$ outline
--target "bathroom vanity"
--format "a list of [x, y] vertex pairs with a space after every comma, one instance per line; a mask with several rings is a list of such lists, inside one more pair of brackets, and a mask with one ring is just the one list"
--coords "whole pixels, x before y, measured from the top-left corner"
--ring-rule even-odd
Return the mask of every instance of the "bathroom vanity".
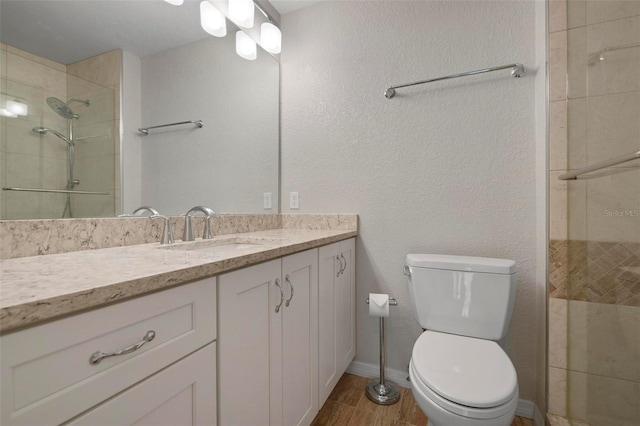
[[[258, 425], [309, 424], [355, 354], [355, 229], [281, 229], [219, 236], [213, 239], [170, 245], [150, 244], [2, 260], [1, 350], [1, 425], [61, 424], [80, 425], [117, 424], [247, 424]], [[74, 263], [73, 274], [67, 269]]]

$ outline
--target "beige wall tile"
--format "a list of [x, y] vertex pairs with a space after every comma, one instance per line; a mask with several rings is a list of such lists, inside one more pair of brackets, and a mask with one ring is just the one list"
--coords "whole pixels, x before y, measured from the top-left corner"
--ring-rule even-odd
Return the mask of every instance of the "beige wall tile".
[[[587, 27], [587, 51], [589, 55], [587, 68], [589, 75], [589, 96], [634, 91], [640, 91], [640, 46], [632, 48], [603, 53], [604, 60], [598, 60], [598, 53], [603, 49], [640, 43], [640, 15], [632, 18], [623, 19], [590, 26]], [[626, 3], [635, 3], [640, 4], [639, 0]]]
[[6, 77], [6, 69], [7, 53], [5, 48], [1, 48], [3, 49], [0, 49], [0, 77]]
[[114, 136], [113, 132], [114, 126], [113, 121], [80, 126], [74, 129], [74, 138], [76, 141], [76, 159], [100, 156], [111, 156], [115, 154], [114, 149]]
[[549, 33], [567, 29], [567, 0], [549, 0], [548, 5], [548, 29]]
[[568, 149], [567, 160], [569, 169], [577, 169], [586, 166], [587, 162], [586, 156], [587, 146], [587, 108], [588, 102], [586, 98], [580, 98], [578, 99], [570, 99], [567, 103], [567, 117], [568, 123], [567, 127]]
[[588, 227], [587, 232], [589, 240], [598, 241], [627, 242], [640, 242], [640, 217], [635, 215], [639, 208], [640, 204], [640, 167], [612, 169], [602, 172], [597, 178], [588, 180], [586, 196], [588, 201], [587, 205]]
[[548, 325], [549, 329], [548, 364], [551, 367], [567, 369], [567, 300], [554, 298], [550, 298], [548, 306]]
[[549, 35], [549, 93], [550, 101], [566, 100], [567, 59], [567, 31], [560, 31]]
[[[632, 92], [604, 96], [590, 97], [588, 102], [587, 117], [587, 132], [588, 136], [587, 153], [587, 163], [599, 162], [620, 156], [640, 149], [640, 92]], [[625, 163], [618, 167], [630, 167], [634, 163]]]
[[558, 176], [565, 172], [554, 172], [556, 171], [550, 173], [549, 180], [549, 227], [550, 239], [563, 240], [567, 240], [567, 190], [568, 186], [566, 181], [562, 181], [558, 179]]
[[10, 152], [6, 154], [6, 170], [7, 176], [6, 185], [12, 187], [39, 187], [42, 183], [42, 166], [44, 158], [36, 156], [13, 153]]
[[[629, 306], [576, 301], [568, 301], [568, 345], [570, 349], [568, 356], [568, 365], [570, 370], [625, 380], [640, 382], [640, 334], [637, 329], [640, 322], [640, 308]], [[554, 302], [554, 306], [560, 305]]]
[[7, 78], [17, 82], [24, 82], [34, 86], [40, 87], [48, 92], [55, 93], [66, 93], [66, 74], [62, 71], [43, 65], [39, 63], [8, 52], [7, 55]]
[[568, 376], [567, 387], [567, 410], [570, 416], [584, 420], [592, 426], [634, 425], [640, 421], [640, 408], [638, 402], [640, 398], [640, 383], [626, 380], [620, 380], [578, 372], [570, 371]]
[[567, 14], [568, 28], [574, 28], [586, 25], [586, 0], [569, 0], [567, 7]]
[[83, 60], [67, 66], [67, 72], [72, 75], [91, 81], [106, 87], [113, 86], [120, 83], [121, 58], [122, 54], [120, 48], [112, 51]]
[[31, 53], [14, 47], [9, 45], [6, 45], [7, 52], [24, 58], [38, 63], [57, 70], [62, 72], [66, 72], [66, 66], [63, 64], [45, 58]]
[[97, 191], [115, 189], [114, 155], [110, 156], [92, 157], [80, 159], [76, 163], [76, 170], [75, 177], [80, 180], [80, 185], [77, 189], [88, 190], [93, 190]]
[[552, 414], [563, 416], [567, 416], [567, 370], [559, 368], [550, 367], [548, 373], [548, 412]]
[[108, 88], [99, 88], [89, 92], [85, 92], [77, 95], [82, 99], [87, 99], [91, 102], [88, 107], [81, 103], [73, 103], [73, 110], [79, 115], [79, 119], [75, 120], [78, 126], [85, 126], [98, 123], [111, 122], [114, 120], [114, 91]]
[[28, 155], [62, 159], [66, 159], [67, 153], [67, 144], [51, 134], [41, 135], [32, 131], [35, 124], [27, 120], [15, 119], [8, 119], [6, 126], [6, 150], [9, 152]]
[[623, 18], [631, 17], [640, 15], [640, 1], [634, 0], [600, 1], [586, 1], [586, 16], [587, 24], [591, 24], [615, 20]]
[[567, 102], [563, 100], [551, 102], [549, 104], [549, 166], [550, 170], [567, 170]]
[[587, 182], [584, 180], [573, 180], [571, 181], [566, 181], [568, 189], [567, 196], [567, 214], [568, 218], [567, 225], [567, 231], [568, 239], [573, 240], [587, 240], [588, 234], [587, 223], [588, 225], [587, 196]]
[[563, 181], [558, 179], [558, 176], [564, 173], [564, 171], [551, 171], [549, 177], [549, 225], [550, 239], [561, 240], [569, 239], [576, 240], [584, 240], [587, 236], [587, 201], [586, 182], [582, 180]]
[[12, 220], [29, 219], [40, 214], [41, 206], [41, 194], [37, 193], [18, 192], [10, 191], [2, 191], [6, 193], [6, 207], [4, 219]]
[[587, 78], [586, 65], [587, 61], [586, 46], [586, 31], [585, 27], [578, 27], [567, 32], [567, 47], [568, 51], [567, 62], [567, 73], [568, 97], [572, 99], [585, 97], [587, 94]]

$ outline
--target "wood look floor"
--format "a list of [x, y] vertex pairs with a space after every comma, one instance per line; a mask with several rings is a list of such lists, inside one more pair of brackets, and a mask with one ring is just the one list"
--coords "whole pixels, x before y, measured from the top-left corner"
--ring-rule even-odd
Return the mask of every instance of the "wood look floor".
[[[312, 426], [334, 425], [339, 426], [427, 426], [428, 419], [415, 402], [411, 390], [403, 388], [399, 388], [401, 395], [400, 401], [394, 405], [384, 406], [373, 403], [365, 396], [364, 389], [370, 379], [345, 373], [340, 380], [312, 423]], [[510, 426], [536, 426], [532, 419], [516, 417]]]

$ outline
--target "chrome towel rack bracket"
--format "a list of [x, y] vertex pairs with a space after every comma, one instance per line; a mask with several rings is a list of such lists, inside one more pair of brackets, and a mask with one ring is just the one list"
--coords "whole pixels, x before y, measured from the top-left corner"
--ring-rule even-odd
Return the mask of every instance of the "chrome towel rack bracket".
[[394, 97], [396, 93], [396, 89], [422, 84], [468, 76], [507, 69], [511, 69], [511, 75], [515, 78], [520, 78], [527, 72], [523, 64], [515, 63], [513, 64], [499, 66], [460, 73], [437, 78], [420, 81], [399, 85], [389, 87], [384, 94], [387, 99], [390, 99]]
[[138, 131], [143, 135], [149, 135], [149, 130], [154, 129], [179, 125], [189, 124], [193, 124], [198, 128], [202, 128], [203, 126], [203, 121], [201, 120], [192, 120], [188, 121], [185, 121], [173, 123], [154, 126], [152, 126], [144, 128], [138, 128]]

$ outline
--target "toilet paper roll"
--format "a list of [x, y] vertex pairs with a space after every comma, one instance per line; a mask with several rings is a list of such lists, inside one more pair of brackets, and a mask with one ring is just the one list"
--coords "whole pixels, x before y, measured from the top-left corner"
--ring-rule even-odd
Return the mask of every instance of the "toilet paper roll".
[[389, 317], [389, 294], [385, 294], [369, 293], [369, 312], [370, 316], [381, 317]]

